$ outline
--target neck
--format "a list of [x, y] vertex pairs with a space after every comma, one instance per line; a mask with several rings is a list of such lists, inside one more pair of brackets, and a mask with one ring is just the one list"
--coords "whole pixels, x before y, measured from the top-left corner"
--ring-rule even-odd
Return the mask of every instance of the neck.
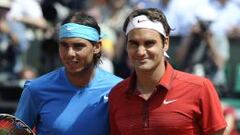
[[159, 83], [159, 82], [161, 79], [165, 71], [165, 65], [163, 64], [161, 64], [153, 70], [147, 71], [138, 71], [136, 70], [137, 79], [136, 86], [139, 91], [144, 94], [145, 93], [152, 93], [156, 88], [156, 87]]
[[84, 69], [81, 71], [77, 73], [73, 73], [67, 72], [67, 74], [68, 78], [73, 85], [79, 87], [83, 87], [87, 85], [91, 80], [94, 76], [95, 72], [95, 68], [94, 65], [88, 68]]

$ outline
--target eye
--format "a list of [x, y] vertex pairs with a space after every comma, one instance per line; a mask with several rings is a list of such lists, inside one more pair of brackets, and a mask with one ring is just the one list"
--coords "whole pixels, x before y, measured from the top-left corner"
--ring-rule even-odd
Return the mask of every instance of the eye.
[[138, 43], [134, 41], [128, 41], [128, 45], [127, 43], [128, 47], [129, 48], [137, 48], [138, 47]]
[[147, 48], [151, 47], [156, 44], [156, 41], [154, 40], [149, 40], [145, 42], [145, 45]]
[[60, 42], [60, 47], [64, 48], [68, 48], [68, 44], [64, 42]]
[[72, 46], [73, 50], [77, 51], [81, 51], [86, 45], [82, 43], [73, 43]]

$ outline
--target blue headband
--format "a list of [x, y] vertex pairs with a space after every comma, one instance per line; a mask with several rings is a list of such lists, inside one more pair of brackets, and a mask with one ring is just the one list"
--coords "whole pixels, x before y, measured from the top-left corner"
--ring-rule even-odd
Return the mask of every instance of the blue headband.
[[100, 35], [99, 35], [97, 30], [95, 28], [87, 26], [74, 23], [69, 23], [62, 25], [60, 28], [59, 37], [60, 39], [65, 38], [82, 38], [92, 41], [96, 41], [96, 42], [100, 40]]

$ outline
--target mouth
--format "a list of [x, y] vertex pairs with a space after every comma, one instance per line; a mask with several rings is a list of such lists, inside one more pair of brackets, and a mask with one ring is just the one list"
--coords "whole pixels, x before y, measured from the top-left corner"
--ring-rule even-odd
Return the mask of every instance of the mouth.
[[140, 59], [136, 60], [137, 63], [142, 64], [146, 63], [148, 59]]
[[136, 59], [136, 61], [142, 62], [143, 61], [147, 61], [149, 59], [147, 58], [143, 58], [139, 59]]
[[79, 61], [75, 60], [73, 60], [68, 62], [75, 64], [79, 63]]
[[74, 67], [76, 66], [81, 62], [77, 61], [67, 61], [67, 63], [66, 64], [70, 67]]

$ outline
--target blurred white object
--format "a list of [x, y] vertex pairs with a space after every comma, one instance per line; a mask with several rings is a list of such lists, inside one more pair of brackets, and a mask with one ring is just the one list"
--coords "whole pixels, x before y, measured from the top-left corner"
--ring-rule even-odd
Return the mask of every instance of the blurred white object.
[[102, 55], [101, 60], [103, 62], [99, 63], [99, 67], [104, 70], [111, 73], [114, 73], [114, 69], [112, 61], [107, 58], [103, 56]]
[[11, 6], [11, 0], [1, 0], [0, 3], [0, 8], [10, 8]]
[[203, 65], [199, 63], [200, 64], [196, 64], [193, 69], [193, 74], [204, 77], [205, 75], [205, 73]]

